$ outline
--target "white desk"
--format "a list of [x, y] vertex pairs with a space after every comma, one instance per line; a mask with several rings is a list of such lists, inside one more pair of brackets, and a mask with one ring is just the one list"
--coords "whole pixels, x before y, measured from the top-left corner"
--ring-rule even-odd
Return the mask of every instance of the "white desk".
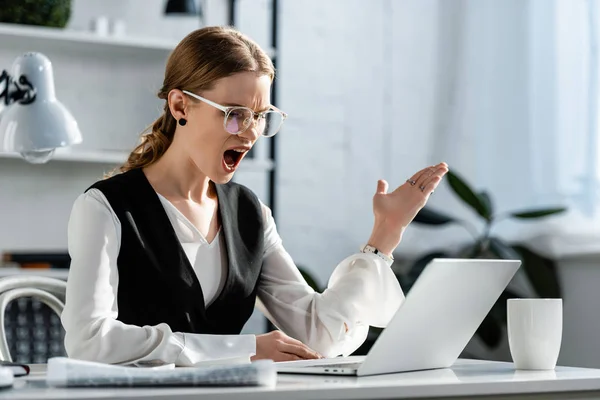
[[0, 399], [27, 400], [56, 399], [94, 399], [127, 400], [136, 399], [167, 400], [215, 399], [219, 400], [322, 399], [376, 399], [441, 398], [456, 397], [473, 399], [496, 394], [495, 399], [587, 399], [600, 398], [600, 370], [560, 367], [550, 372], [514, 371], [512, 364], [481, 361], [468, 361], [460, 360], [450, 369], [356, 378], [350, 377], [281, 375], [276, 388], [146, 388], [73, 389], [45, 388], [43, 379], [26, 381], [20, 379], [15, 388], [0, 392]]

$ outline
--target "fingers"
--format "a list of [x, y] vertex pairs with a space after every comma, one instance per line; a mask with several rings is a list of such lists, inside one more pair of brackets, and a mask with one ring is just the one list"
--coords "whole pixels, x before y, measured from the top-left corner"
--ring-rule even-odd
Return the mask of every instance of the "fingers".
[[429, 174], [422, 179], [418, 184], [418, 188], [426, 195], [430, 195], [440, 183], [443, 177], [448, 171], [447, 164], [443, 163], [435, 169]]
[[444, 163], [440, 163], [440, 164], [433, 166], [424, 169], [416, 180], [416, 187], [420, 188], [424, 186], [428, 183], [429, 179], [431, 178], [441, 170], [446, 169], [447, 171], [447, 165]]
[[435, 176], [439, 176], [441, 180], [441, 178], [448, 170], [448, 165], [444, 162], [425, 168], [419, 171], [412, 176], [407, 182], [416, 188], [424, 192], [427, 190], [427, 186], [431, 180], [435, 180]]
[[319, 354], [313, 351], [306, 346], [302, 344], [298, 344], [291, 342], [277, 341], [276, 347], [279, 352], [286, 353], [300, 357], [302, 359], [317, 359], [321, 358]]
[[[429, 171], [432, 167], [428, 167], [419, 171], [412, 176], [408, 181], [414, 186], [416, 186], [417, 183], [422, 176], [423, 175]], [[414, 181], [414, 185], [413, 183]]]
[[288, 353], [277, 353], [277, 358], [272, 361], [278, 362], [293, 361], [304, 360], [304, 359], [296, 355]]
[[386, 180], [379, 180], [377, 184], [377, 193], [386, 194], [389, 186]]
[[295, 344], [301, 346], [307, 346], [300, 341], [296, 339], [281, 333], [279, 340], [283, 341], [283, 342]]

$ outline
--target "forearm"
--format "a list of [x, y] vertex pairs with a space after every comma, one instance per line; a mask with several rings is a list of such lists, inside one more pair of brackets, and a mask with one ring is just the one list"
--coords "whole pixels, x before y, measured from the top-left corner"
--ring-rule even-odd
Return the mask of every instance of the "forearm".
[[164, 364], [175, 364], [179, 366], [192, 366], [200, 362], [220, 360], [224, 361], [231, 360], [248, 362], [255, 353], [256, 340], [254, 335], [209, 335], [172, 332], [168, 325], [146, 326], [142, 327], [124, 324], [119, 321], [108, 318], [91, 323], [76, 326], [67, 316], [65, 323], [67, 333], [65, 337], [65, 346], [69, 357], [86, 360], [114, 364], [131, 364], [149, 362]]
[[373, 246], [386, 255], [391, 256], [401, 241], [405, 228], [406, 227], [401, 227], [395, 226], [385, 221], [375, 221], [375, 223], [370, 237], [367, 243], [372, 246]]
[[95, 320], [84, 321], [75, 317], [67, 308], [63, 315], [63, 324], [66, 330], [65, 339], [65, 347], [69, 357], [84, 360], [114, 364], [128, 364], [143, 361], [159, 361], [163, 363], [175, 363], [184, 348], [183, 340], [175, 335], [166, 324], [142, 327], [124, 324], [111, 318], [102, 318]]

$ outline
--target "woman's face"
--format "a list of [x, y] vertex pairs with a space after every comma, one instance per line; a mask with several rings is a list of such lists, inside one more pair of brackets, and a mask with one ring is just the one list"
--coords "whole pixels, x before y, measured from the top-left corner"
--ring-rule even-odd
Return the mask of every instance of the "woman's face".
[[[227, 132], [224, 127], [224, 112], [206, 103], [184, 94], [186, 126], [177, 126], [176, 135], [190, 161], [205, 175], [214, 182], [220, 184], [225, 183], [231, 180], [241, 161], [260, 136], [256, 123], [252, 122], [244, 132], [236, 135]], [[212, 89], [199, 93], [193, 93], [222, 106], [242, 106], [247, 107], [256, 112], [267, 110], [270, 105], [271, 78], [266, 75], [258, 75], [253, 72], [243, 72], [219, 80]]]

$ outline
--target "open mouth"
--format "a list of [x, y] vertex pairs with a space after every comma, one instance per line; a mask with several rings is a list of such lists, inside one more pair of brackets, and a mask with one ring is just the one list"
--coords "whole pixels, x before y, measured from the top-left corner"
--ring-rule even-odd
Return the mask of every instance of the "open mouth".
[[235, 149], [230, 149], [225, 151], [223, 155], [223, 163], [224, 167], [227, 172], [232, 172], [236, 169], [246, 153], [249, 150], [245, 148], [239, 148]]

